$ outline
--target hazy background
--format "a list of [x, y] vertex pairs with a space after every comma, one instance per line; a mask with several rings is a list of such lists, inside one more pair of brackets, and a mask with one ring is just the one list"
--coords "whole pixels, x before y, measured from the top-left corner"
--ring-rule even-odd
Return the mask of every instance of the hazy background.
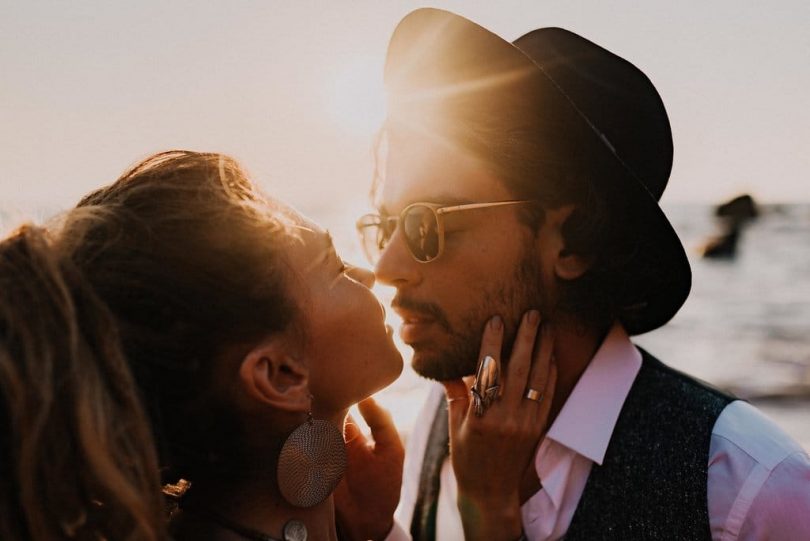
[[[125, 166], [154, 151], [178, 147], [229, 152], [239, 158], [267, 188], [302, 207], [311, 208], [364, 193], [369, 179], [369, 137], [382, 113], [380, 74], [387, 40], [400, 17], [423, 3], [400, 1], [110, 1], [0, 1], [0, 199], [6, 208], [69, 204], [92, 188], [115, 179]], [[810, 200], [806, 182], [810, 158], [810, 1], [539, 1], [432, 2], [471, 18], [510, 40], [540, 26], [564, 26], [635, 62], [656, 84], [669, 111], [675, 139], [675, 164], [665, 201], [716, 201], [744, 189], [767, 201]]]
[[[339, 248], [353, 261], [359, 258], [351, 224], [367, 204], [365, 196], [371, 175], [370, 140], [382, 115], [381, 74], [386, 43], [398, 20], [422, 3], [399, 1], [142, 1], [0, 2], [0, 221], [5, 228], [28, 216], [43, 217], [71, 205], [88, 190], [113, 181], [127, 166], [153, 152], [173, 148], [219, 151], [237, 156], [266, 190], [289, 201], [332, 229]], [[675, 158], [671, 182], [663, 199], [693, 261], [695, 284], [691, 298], [673, 323], [641, 340], [663, 359], [717, 383], [744, 387], [765, 381], [775, 395], [797, 382], [810, 386], [810, 206], [797, 206], [781, 212], [777, 206], [744, 238], [739, 262], [706, 263], [696, 256], [698, 244], [713, 232], [709, 205], [745, 190], [766, 203], [810, 203], [810, 1], [564, 1], [432, 2], [473, 19], [510, 40], [540, 26], [561, 26], [579, 33], [632, 61], [654, 81], [668, 109], [674, 134]], [[810, 448], [810, 401], [800, 396], [760, 404]], [[414, 421], [424, 385], [409, 371], [383, 399], [405, 429]]]

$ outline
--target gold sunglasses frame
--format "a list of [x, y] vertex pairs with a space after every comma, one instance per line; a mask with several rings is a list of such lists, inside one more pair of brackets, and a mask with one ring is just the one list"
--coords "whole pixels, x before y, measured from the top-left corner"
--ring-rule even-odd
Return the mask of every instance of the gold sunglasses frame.
[[[362, 216], [356, 221], [356, 228], [361, 238], [361, 244], [366, 257], [372, 265], [376, 265], [379, 256], [376, 261], [369, 253], [363, 240], [363, 229], [374, 227], [380, 227], [386, 222], [397, 222], [386, 245], [388, 245], [398, 229], [402, 230], [402, 224], [408, 211], [414, 207], [419, 206], [429, 208], [433, 214], [437, 224], [438, 248], [436, 256], [428, 260], [424, 261], [416, 257], [407, 239], [405, 241], [408, 251], [415, 261], [424, 264], [434, 262], [443, 254], [445, 235], [443, 215], [451, 213], [529, 203], [534, 203], [534, 200], [508, 200], [502, 201], [453, 205], [446, 206], [438, 203], [416, 202], [407, 206], [396, 216], [382, 216], [378, 213], [369, 213]], [[384, 252], [385, 246], [380, 251], [380, 255]]]

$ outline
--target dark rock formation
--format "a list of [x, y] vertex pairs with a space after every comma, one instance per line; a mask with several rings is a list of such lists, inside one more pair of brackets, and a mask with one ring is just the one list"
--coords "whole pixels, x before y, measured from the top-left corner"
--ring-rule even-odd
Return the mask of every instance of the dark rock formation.
[[736, 255], [738, 242], [744, 225], [755, 219], [759, 216], [759, 209], [752, 196], [747, 193], [734, 198], [729, 201], [719, 205], [715, 209], [715, 214], [720, 220], [724, 232], [706, 241], [702, 251], [704, 258], [732, 258]]

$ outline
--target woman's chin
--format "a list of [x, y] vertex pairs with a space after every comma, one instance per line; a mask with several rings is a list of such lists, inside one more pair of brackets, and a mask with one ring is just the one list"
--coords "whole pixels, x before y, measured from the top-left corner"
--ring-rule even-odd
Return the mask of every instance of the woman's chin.
[[358, 402], [375, 394], [387, 388], [398, 379], [402, 372], [404, 366], [402, 357], [397, 350], [396, 354], [391, 356], [390, 360], [385, 365], [386, 371], [380, 371], [380, 377], [375, 380], [375, 385], [367, 390], [364, 396], [359, 399]]
[[390, 362], [387, 366], [390, 366], [390, 372], [387, 373], [388, 377], [382, 385], [376, 392], [387, 387], [396, 381], [402, 373], [404, 366], [403, 358], [400, 352], [395, 349]]

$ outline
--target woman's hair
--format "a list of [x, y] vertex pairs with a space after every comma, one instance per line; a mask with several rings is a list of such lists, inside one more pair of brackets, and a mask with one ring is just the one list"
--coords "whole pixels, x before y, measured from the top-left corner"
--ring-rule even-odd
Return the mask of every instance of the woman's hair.
[[218, 154], [171, 151], [153, 155], [123, 174], [115, 183], [87, 195], [69, 217], [62, 232], [71, 258], [112, 313], [118, 325], [123, 350], [140, 389], [155, 430], [164, 481], [193, 480], [203, 472], [211, 474], [240, 463], [241, 426], [224, 402], [221, 385], [215, 385], [214, 368], [229, 356], [235, 360], [261, 339], [288, 328], [297, 317], [296, 303], [289, 286], [290, 273], [285, 251], [290, 232], [289, 210], [264, 198], [233, 159]]
[[160, 484], [224, 471], [240, 461], [241, 425], [225, 403], [226, 386], [216, 377], [232, 366], [235, 372], [240, 357], [261, 339], [289, 328], [298, 329], [298, 297], [292, 294], [286, 248], [291, 237], [291, 211], [262, 197], [235, 161], [219, 154], [171, 151], [149, 157], [125, 173], [117, 181], [86, 196], [47, 236], [40, 230], [26, 226], [0, 245], [0, 539], [166, 539]]
[[65, 260], [41, 230], [25, 226], [0, 243], [0, 441], [0, 538], [42, 541], [60, 539], [98, 539], [157, 540], [166, 538], [159, 493], [157, 464], [148, 423], [123, 356], [112, 316], [75, 267]]

